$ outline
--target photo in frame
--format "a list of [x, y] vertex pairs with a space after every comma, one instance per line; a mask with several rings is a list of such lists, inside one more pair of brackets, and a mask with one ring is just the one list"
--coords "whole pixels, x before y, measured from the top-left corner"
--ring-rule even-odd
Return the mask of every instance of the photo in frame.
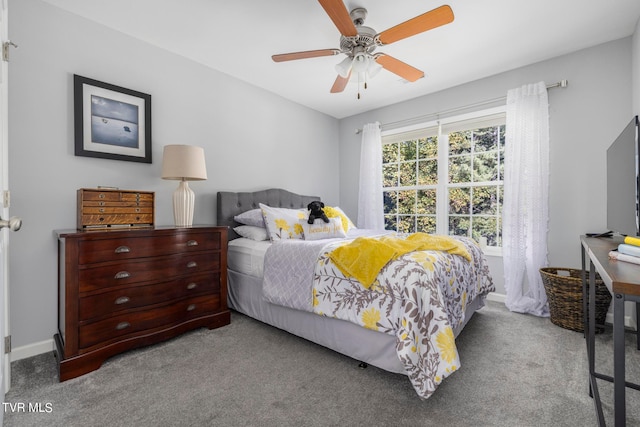
[[75, 156], [91, 157], [147, 163], [152, 163], [151, 148], [151, 95], [84, 77], [74, 74], [74, 110], [75, 132]]

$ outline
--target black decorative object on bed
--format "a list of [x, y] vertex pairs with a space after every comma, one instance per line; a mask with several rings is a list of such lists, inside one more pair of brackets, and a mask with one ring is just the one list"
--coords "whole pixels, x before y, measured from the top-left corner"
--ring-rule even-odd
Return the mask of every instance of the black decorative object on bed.
[[330, 223], [329, 219], [323, 210], [325, 206], [323, 202], [318, 200], [312, 202], [308, 204], [307, 208], [309, 211], [308, 224], [313, 224], [315, 221], [315, 219], [321, 219], [326, 223]]
[[[473, 240], [462, 237], [434, 236], [423, 233], [404, 235], [382, 230], [363, 230], [349, 225], [345, 238], [331, 237], [313, 240], [294, 230], [302, 223], [306, 226], [309, 216], [307, 205], [321, 198], [298, 195], [279, 188], [260, 191], [239, 193], [219, 192], [217, 199], [218, 225], [231, 226], [228, 259], [228, 289], [229, 307], [249, 316], [381, 369], [407, 375], [420, 398], [428, 398], [442, 381], [461, 367], [454, 339], [494, 288], [482, 251]], [[386, 250], [389, 260], [385, 256], [373, 263], [369, 257], [362, 265], [377, 264], [381, 269], [367, 272], [372, 282], [362, 281], [343, 269], [339, 257], [364, 250], [372, 257], [378, 257], [378, 247], [383, 252], [387, 246], [402, 249], [395, 255]], [[273, 210], [277, 212], [278, 234], [272, 232]], [[345, 216], [339, 208], [327, 206], [325, 210]], [[248, 235], [240, 227], [263, 231]], [[243, 239], [233, 232], [233, 227], [242, 231]]]

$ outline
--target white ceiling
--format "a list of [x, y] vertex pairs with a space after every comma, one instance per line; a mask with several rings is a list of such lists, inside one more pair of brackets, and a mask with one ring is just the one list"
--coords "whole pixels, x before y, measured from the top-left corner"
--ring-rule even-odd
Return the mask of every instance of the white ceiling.
[[640, 0], [450, 0], [445, 2], [421, 0], [344, 0], [347, 10], [363, 6], [369, 11], [365, 24], [380, 32], [443, 4], [450, 4], [456, 18], [452, 23], [377, 49], [424, 71], [426, 77], [410, 84], [385, 70], [379, 73], [357, 100], [357, 83], [350, 82], [343, 93], [332, 95], [329, 91], [336, 77], [334, 67], [344, 55], [276, 63], [271, 60], [272, 54], [339, 47], [339, 33], [317, 0], [45, 0], [49, 3], [190, 59], [337, 118], [341, 118], [409, 99], [574, 51], [631, 35], [640, 16]]

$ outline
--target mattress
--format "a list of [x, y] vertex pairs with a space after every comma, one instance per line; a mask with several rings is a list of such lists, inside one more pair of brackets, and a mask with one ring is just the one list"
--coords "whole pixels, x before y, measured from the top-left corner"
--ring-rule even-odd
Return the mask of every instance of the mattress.
[[264, 260], [265, 254], [271, 243], [268, 241], [256, 241], [245, 238], [239, 238], [233, 240], [228, 243], [228, 265], [229, 269], [254, 277], [263, 278], [264, 268]]

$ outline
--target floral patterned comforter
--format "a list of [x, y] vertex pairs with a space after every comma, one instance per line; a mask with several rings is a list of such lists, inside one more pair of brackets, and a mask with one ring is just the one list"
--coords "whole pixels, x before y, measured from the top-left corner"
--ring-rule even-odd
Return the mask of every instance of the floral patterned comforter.
[[[396, 337], [396, 351], [416, 392], [423, 399], [430, 397], [442, 381], [461, 367], [452, 329], [465, 321], [466, 303], [495, 289], [483, 254], [475, 242], [467, 238], [459, 238], [471, 255], [474, 262], [469, 262], [465, 258], [445, 252], [431, 250], [411, 252], [391, 261], [381, 270], [372, 286], [368, 290], [353, 278], [347, 277], [335, 266], [329, 257], [329, 253], [338, 246], [346, 244], [351, 240], [331, 240], [319, 247], [315, 242], [315, 264], [312, 282], [301, 287], [311, 286], [312, 297], [311, 310], [320, 315], [338, 318]], [[270, 251], [274, 250], [271, 259], [280, 251], [286, 253], [288, 245], [278, 244], [270, 248], [265, 259], [265, 284], [268, 280]], [[277, 301], [281, 305], [287, 305], [286, 301]], [[296, 262], [302, 261], [298, 256]]]

